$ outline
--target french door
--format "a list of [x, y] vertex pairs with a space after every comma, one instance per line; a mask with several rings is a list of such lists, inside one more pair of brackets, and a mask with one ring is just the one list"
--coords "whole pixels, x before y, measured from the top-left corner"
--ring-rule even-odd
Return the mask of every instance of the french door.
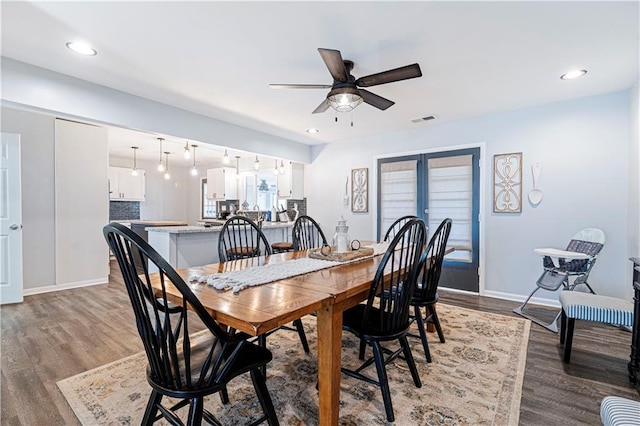
[[395, 219], [407, 215], [415, 215], [423, 219], [429, 228], [429, 238], [445, 218], [452, 218], [453, 224], [448, 243], [456, 251], [446, 256], [439, 285], [443, 287], [479, 292], [479, 166], [480, 148], [472, 148], [460, 150], [429, 153], [378, 160], [378, 241]]

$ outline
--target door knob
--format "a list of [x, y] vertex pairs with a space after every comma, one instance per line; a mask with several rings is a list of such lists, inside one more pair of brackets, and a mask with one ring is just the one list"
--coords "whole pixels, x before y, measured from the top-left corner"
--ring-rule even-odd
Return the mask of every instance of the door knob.
[[22, 225], [13, 224], [9, 227], [10, 229], [11, 230], [16, 230], [22, 228]]

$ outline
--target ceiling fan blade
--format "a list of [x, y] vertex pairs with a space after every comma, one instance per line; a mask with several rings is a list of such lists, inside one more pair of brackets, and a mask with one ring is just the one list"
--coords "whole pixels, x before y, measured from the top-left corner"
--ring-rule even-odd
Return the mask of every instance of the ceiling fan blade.
[[317, 48], [330, 73], [334, 80], [341, 82], [348, 82], [348, 74], [342, 57], [340, 51], [331, 49]]
[[325, 97], [325, 100], [312, 112], [313, 114], [322, 113], [326, 111], [330, 106], [328, 101]]
[[385, 110], [394, 104], [394, 102], [375, 94], [364, 89], [359, 89], [359, 92], [364, 102], [373, 106], [381, 110]]
[[369, 87], [382, 84], [398, 81], [414, 78], [421, 77], [422, 75], [419, 65], [417, 63], [410, 65], [374, 74], [362, 77], [356, 80], [355, 84], [360, 87]]
[[318, 84], [269, 84], [269, 87], [275, 89], [323, 89], [332, 88], [332, 85]]

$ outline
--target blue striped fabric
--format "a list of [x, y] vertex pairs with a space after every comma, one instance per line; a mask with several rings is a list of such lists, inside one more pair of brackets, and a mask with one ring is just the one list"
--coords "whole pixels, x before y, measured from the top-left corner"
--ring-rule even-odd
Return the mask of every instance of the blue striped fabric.
[[625, 326], [632, 326], [633, 322], [633, 311], [634, 307], [632, 302], [617, 298], [573, 291], [562, 291], [559, 298], [562, 307], [568, 318], [573, 318], [583, 320], [606, 323]]
[[620, 397], [612, 396], [608, 396], [603, 398], [600, 409], [600, 418], [604, 426], [623, 426], [640, 425], [640, 402]]

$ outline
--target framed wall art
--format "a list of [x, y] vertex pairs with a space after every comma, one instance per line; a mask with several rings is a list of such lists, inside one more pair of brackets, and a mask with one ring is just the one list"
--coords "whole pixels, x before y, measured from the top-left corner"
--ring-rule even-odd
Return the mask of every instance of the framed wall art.
[[521, 213], [522, 209], [522, 153], [510, 153], [506, 154], [493, 155], [493, 212], [500, 213]]
[[357, 169], [352, 169], [351, 174], [351, 211], [355, 213], [368, 212], [368, 168], [359, 168]]

